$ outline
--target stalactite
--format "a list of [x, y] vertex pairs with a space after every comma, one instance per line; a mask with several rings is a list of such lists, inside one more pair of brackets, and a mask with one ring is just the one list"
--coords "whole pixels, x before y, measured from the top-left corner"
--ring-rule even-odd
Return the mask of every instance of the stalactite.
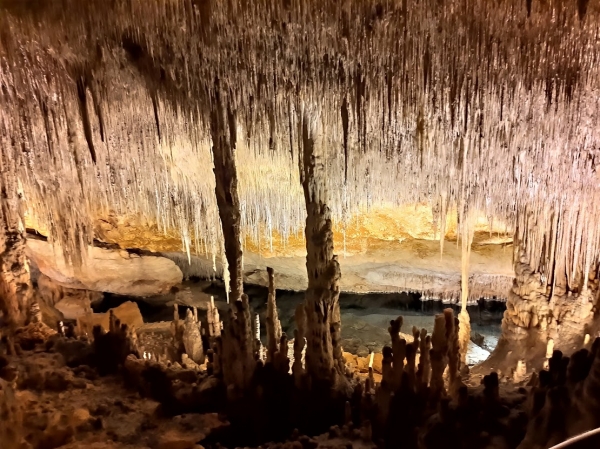
[[214, 171], [216, 182], [215, 188], [219, 213], [221, 220], [229, 280], [229, 291], [234, 302], [239, 300], [243, 292], [243, 279], [240, 225], [240, 204], [238, 194], [238, 187], [237, 170], [235, 162], [236, 138], [237, 133], [235, 119], [235, 111], [231, 110], [231, 105], [223, 106], [221, 94], [218, 90], [215, 94], [215, 102], [214, 109], [211, 113], [211, 133], [213, 144]]

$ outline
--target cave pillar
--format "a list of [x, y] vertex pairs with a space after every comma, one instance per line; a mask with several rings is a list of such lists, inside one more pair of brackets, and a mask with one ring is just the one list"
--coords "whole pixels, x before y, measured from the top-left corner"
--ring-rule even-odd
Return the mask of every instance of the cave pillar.
[[274, 272], [273, 268], [267, 267], [269, 281], [269, 285], [267, 305], [267, 316], [266, 320], [267, 338], [267, 362], [272, 362], [279, 351], [284, 350], [287, 352], [287, 348], [280, 348], [280, 346], [282, 335], [282, 330], [278, 315], [276, 303], [276, 294], [274, 282]]
[[5, 321], [12, 328], [23, 325], [27, 320], [33, 293], [28, 264], [25, 253], [26, 243], [24, 227], [21, 220], [20, 209], [20, 201], [17, 191], [17, 182], [9, 173], [0, 173], [0, 309], [3, 313]]
[[243, 283], [241, 235], [241, 212], [238, 191], [237, 169], [235, 159], [237, 125], [235, 113], [229, 101], [225, 98], [217, 85], [215, 91], [210, 117], [210, 122], [216, 186], [215, 189], [219, 214], [222, 226], [224, 245], [229, 277], [224, 272], [224, 279], [229, 279], [228, 290], [232, 305], [229, 311], [229, 319], [224, 329], [220, 346], [219, 363], [221, 372], [231, 398], [239, 398], [250, 386], [256, 365], [257, 347], [252, 326], [251, 311], [247, 295], [243, 294]]
[[466, 359], [470, 338], [471, 329], [470, 322], [470, 317], [467, 309], [469, 294], [469, 266], [471, 250], [474, 235], [473, 218], [471, 213], [467, 213], [465, 218], [462, 223], [461, 256], [461, 310], [458, 317], [459, 322], [458, 335], [458, 342], [460, 349], [460, 360], [463, 365], [466, 365]]
[[[217, 89], [210, 117], [210, 123], [214, 164], [214, 171], [216, 184], [215, 189], [218, 209], [222, 227], [226, 259], [229, 272], [229, 280], [228, 291], [234, 302], [241, 299], [243, 291], [243, 278], [242, 263], [243, 257], [240, 232], [241, 220], [240, 204], [238, 192], [238, 185], [237, 170], [235, 161], [236, 139], [236, 122], [235, 113], [228, 104], [225, 108], [220, 94]], [[227, 279], [226, 274], [223, 279]]]
[[308, 278], [308, 286], [305, 297], [306, 333], [307, 344], [305, 357], [307, 374], [312, 381], [326, 381], [333, 384], [338, 376], [344, 372], [344, 364], [341, 343], [341, 322], [339, 304], [339, 282], [341, 275], [339, 264], [334, 252], [332, 224], [330, 211], [326, 203], [326, 173], [320, 153], [319, 136], [307, 122], [307, 117], [302, 117], [302, 150], [299, 160], [300, 175], [305, 198], [307, 214], [305, 232], [307, 255], [306, 263]]

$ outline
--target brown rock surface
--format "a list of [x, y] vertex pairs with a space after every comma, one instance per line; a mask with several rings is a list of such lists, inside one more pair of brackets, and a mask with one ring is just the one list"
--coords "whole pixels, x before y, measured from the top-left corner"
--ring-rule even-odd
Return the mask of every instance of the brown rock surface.
[[[46, 275], [42, 274], [37, 278], [37, 287], [38, 301], [42, 310], [43, 315], [51, 313], [54, 308], [62, 318], [58, 320], [67, 319], [75, 320], [80, 316], [91, 311], [91, 305], [102, 300], [103, 294], [99, 292], [80, 289], [73, 289], [64, 287], [55, 282]], [[55, 321], [52, 326], [56, 325]]]

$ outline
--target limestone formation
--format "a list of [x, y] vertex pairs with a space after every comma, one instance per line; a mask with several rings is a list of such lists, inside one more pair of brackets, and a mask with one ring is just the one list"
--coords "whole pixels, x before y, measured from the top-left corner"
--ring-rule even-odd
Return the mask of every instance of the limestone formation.
[[77, 318], [77, 331], [80, 336], [91, 335], [95, 326], [99, 326], [107, 333], [110, 329], [111, 321], [110, 317], [112, 313], [116, 318], [120, 320], [120, 323], [125, 324], [129, 327], [139, 329], [144, 323], [141, 313], [137, 304], [131, 301], [127, 301], [117, 307], [111, 309], [106, 313], [88, 313]]
[[431, 336], [427, 335], [427, 331], [422, 328], [420, 338], [420, 356], [417, 375], [419, 389], [427, 388], [429, 386], [431, 374], [431, 364], [430, 360], [431, 342]]
[[404, 371], [404, 360], [406, 356], [406, 340], [400, 337], [400, 333], [404, 319], [400, 316], [395, 320], [390, 322], [390, 326], [388, 330], [390, 334], [392, 347], [391, 347], [393, 356], [392, 365], [393, 373], [389, 382], [391, 390], [396, 390], [400, 387], [402, 380], [402, 375]]
[[276, 295], [274, 281], [274, 270], [268, 266], [267, 270], [269, 277], [269, 289], [267, 301], [267, 317], [266, 322], [268, 347], [267, 348], [267, 362], [272, 361], [276, 353], [280, 351], [287, 353], [287, 344], [280, 347], [282, 336], [282, 331], [280, 322], [278, 316], [277, 307], [275, 299]]
[[586, 290], [572, 291], [563, 283], [558, 283], [558, 272], [554, 279], [532, 270], [523, 249], [515, 249], [515, 279], [506, 304], [507, 308], [502, 323], [502, 335], [497, 349], [489, 359], [489, 363], [506, 370], [513, 369], [521, 358], [531, 367], [540, 369], [551, 348], [559, 347], [569, 354], [581, 347], [584, 343], [586, 334], [594, 327], [597, 287], [594, 281], [590, 281]]
[[211, 296], [208, 304], [208, 308], [206, 314], [207, 319], [208, 323], [208, 334], [212, 339], [221, 335], [221, 331], [222, 325], [221, 320], [219, 316], [219, 311], [215, 305], [215, 298]]
[[600, 340], [596, 339], [595, 349], [591, 351], [584, 349], [575, 352], [571, 358], [566, 357], [559, 351], [555, 351], [550, 359], [549, 370], [541, 372], [537, 383], [531, 390], [529, 423], [525, 437], [518, 447], [524, 449], [550, 447], [559, 443], [568, 438], [598, 427], [600, 423], [598, 412], [600, 411], [599, 391], [600, 379], [600, 355], [597, 350], [600, 345]]
[[341, 275], [337, 258], [333, 253], [333, 238], [331, 218], [327, 203], [323, 161], [319, 155], [321, 142], [317, 132], [309, 122], [309, 116], [302, 116], [302, 152], [300, 164], [300, 174], [305, 198], [307, 213], [305, 233], [307, 254], [306, 268], [308, 275], [308, 287], [306, 291], [305, 309], [307, 346], [306, 353], [306, 372], [315, 381], [323, 380], [335, 384], [336, 376], [344, 373], [344, 365], [340, 341], [339, 280]]
[[[0, 241], [0, 374], [15, 385], [0, 384], [0, 440], [18, 448], [139, 447], [192, 449], [196, 446], [259, 447], [276, 440], [281, 447], [377, 447], [397, 448], [545, 448], [600, 424], [600, 340], [588, 341], [600, 331], [600, 231], [599, 146], [600, 75], [599, 8], [593, 1], [451, 0], [390, 1], [372, 0], [117, 0], [5, 1], [0, 1]], [[210, 262], [200, 270], [207, 279], [223, 278], [231, 307], [223, 327], [213, 301], [208, 307], [208, 361], [206, 372], [195, 363], [203, 358], [200, 326], [195, 311], [181, 321], [175, 308], [171, 339], [140, 354], [136, 329], [112, 311], [102, 317], [88, 312], [78, 318], [78, 339], [61, 324], [58, 335], [40, 321], [24, 251], [45, 275], [66, 288], [140, 296], [167, 293], [184, 278], [174, 261], [144, 252], [156, 246]], [[436, 317], [431, 338], [414, 328], [411, 343], [400, 334], [402, 318], [390, 322], [390, 344], [381, 353], [381, 383], [372, 366], [357, 374], [346, 366], [341, 344], [340, 291], [346, 285], [361, 291], [416, 291], [462, 305], [458, 320], [451, 309]], [[276, 260], [279, 276], [306, 284], [305, 301], [297, 310], [291, 371], [283, 350], [290, 344], [277, 325], [272, 271], [268, 307], [269, 363], [262, 364], [244, 279], [264, 277], [263, 253]], [[496, 293], [507, 302], [500, 341], [477, 387], [464, 366], [470, 331], [467, 303]], [[405, 208], [426, 209], [424, 232], [407, 233], [376, 212], [392, 208], [402, 221]], [[194, 425], [205, 412], [218, 412], [230, 419], [230, 427], [210, 438]], [[514, 248], [514, 282], [496, 250], [488, 250], [482, 231], [497, 244]], [[443, 262], [448, 238], [461, 247], [461, 276]], [[366, 262], [348, 261], [347, 285], [334, 250], [334, 229], [338, 231], [340, 260], [357, 252]], [[525, 382], [530, 368], [539, 372], [528, 387], [511, 388], [509, 370], [517, 368], [513, 381]], [[130, 322], [143, 322], [138, 308], [126, 303]], [[306, 255], [306, 278], [298, 275], [298, 258]], [[205, 426], [221, 428], [221, 420], [211, 415]], [[142, 225], [117, 227], [131, 216]], [[243, 254], [254, 257], [245, 274]], [[25, 226], [33, 229], [25, 246]]]
[[296, 328], [294, 332], [292, 365], [291, 369], [293, 374], [295, 384], [298, 388], [303, 386], [303, 380], [305, 372], [306, 348], [306, 321], [305, 304], [299, 304], [296, 309], [295, 314], [295, 318]]
[[[461, 240], [461, 311], [458, 318], [460, 325], [458, 329], [458, 342], [460, 346], [461, 363], [466, 366], [466, 357], [471, 333], [470, 318], [467, 309], [467, 305], [469, 297], [469, 274], [470, 262], [474, 233], [473, 213], [469, 210], [463, 214]], [[463, 207], [467, 206], [463, 202]]]
[[61, 250], [42, 240], [30, 239], [27, 242], [27, 255], [31, 258], [42, 273], [64, 288], [87, 290], [133, 296], [147, 296], [168, 293], [173, 286], [182, 283], [182, 271], [169, 259], [162, 257], [140, 255], [121, 250], [114, 250], [97, 247], [88, 248], [81, 266], [72, 266], [63, 256]]
[[204, 356], [202, 339], [201, 334], [201, 324], [198, 320], [196, 309], [187, 309], [186, 316], [183, 324], [182, 341], [185, 349], [185, 353], [191, 360], [197, 364], [201, 364], [204, 363]]
[[0, 439], [7, 449], [16, 449], [24, 446], [21, 446], [24, 436], [23, 425], [23, 406], [15, 396], [15, 391], [14, 386], [0, 378], [0, 417], [3, 417], [0, 421]]
[[235, 158], [237, 132], [236, 127], [236, 112], [226, 98], [222, 98], [223, 94], [217, 85], [214, 95], [214, 103], [210, 117], [210, 129], [212, 140], [212, 148], [214, 167], [216, 199], [221, 223], [228, 271], [229, 283], [226, 287], [232, 302], [240, 301], [243, 291], [243, 276], [242, 265], [243, 255], [241, 245], [241, 212], [238, 194], [238, 182]]
[[93, 347], [95, 355], [95, 363], [98, 368], [100, 374], [115, 374], [124, 363], [129, 355], [133, 354], [139, 359], [141, 356], [136, 333], [134, 328], [122, 322], [111, 309], [108, 314], [109, 318], [109, 328], [106, 332], [103, 327], [99, 325], [95, 325], [92, 332], [93, 338]]
[[239, 394], [245, 392], [249, 387], [253, 377], [256, 364], [256, 353], [258, 349], [254, 336], [252, 319], [248, 296], [243, 294], [241, 298], [233, 303], [232, 308], [229, 313], [229, 319], [224, 328], [221, 352], [219, 352], [222, 373], [225, 384], [234, 389], [235, 394]]
[[4, 315], [4, 319], [7, 325], [14, 327], [25, 324], [28, 317], [28, 313], [33, 292], [28, 265], [25, 253], [25, 247], [24, 226], [21, 219], [21, 199], [17, 192], [17, 180], [15, 176], [15, 167], [6, 159], [7, 155], [2, 151], [0, 158], [0, 310]]

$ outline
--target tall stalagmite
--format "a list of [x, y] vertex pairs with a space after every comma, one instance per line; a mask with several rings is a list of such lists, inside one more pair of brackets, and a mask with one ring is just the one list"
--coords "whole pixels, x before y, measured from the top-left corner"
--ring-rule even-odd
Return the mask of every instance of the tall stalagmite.
[[276, 353], [282, 349], [287, 350], [287, 348], [280, 348], [279, 346], [281, 342], [282, 330], [278, 315], [276, 303], [276, 294], [274, 282], [274, 269], [267, 267], [269, 282], [269, 288], [267, 308], [266, 328], [267, 330], [267, 355], [266, 362], [273, 361]]
[[238, 193], [238, 185], [237, 170], [235, 162], [236, 138], [236, 115], [229, 102], [224, 105], [222, 95], [217, 86], [213, 98], [214, 102], [210, 117], [210, 124], [213, 147], [214, 171], [216, 184], [215, 189], [219, 214], [221, 220], [225, 250], [225, 254], [229, 271], [229, 294], [234, 302], [240, 299], [243, 292], [243, 273], [242, 269], [243, 255], [241, 244], [240, 225], [240, 203]]
[[302, 153], [299, 159], [300, 175], [305, 197], [307, 214], [305, 233], [307, 252], [307, 260], [308, 286], [305, 297], [306, 329], [307, 346], [306, 351], [306, 370], [312, 380], [324, 380], [334, 383], [337, 375], [344, 372], [344, 364], [340, 339], [341, 322], [339, 307], [339, 296], [340, 292], [338, 284], [341, 275], [337, 257], [333, 253], [333, 236], [330, 212], [327, 206], [327, 193], [324, 164], [320, 154], [320, 139], [315, 122], [309, 123], [309, 116], [305, 114], [302, 118]]
[[32, 297], [32, 289], [29, 270], [25, 252], [25, 230], [21, 220], [20, 207], [20, 197], [16, 178], [14, 176], [14, 168], [4, 159], [4, 155], [0, 155], [0, 309], [8, 325], [13, 327], [25, 324]]

